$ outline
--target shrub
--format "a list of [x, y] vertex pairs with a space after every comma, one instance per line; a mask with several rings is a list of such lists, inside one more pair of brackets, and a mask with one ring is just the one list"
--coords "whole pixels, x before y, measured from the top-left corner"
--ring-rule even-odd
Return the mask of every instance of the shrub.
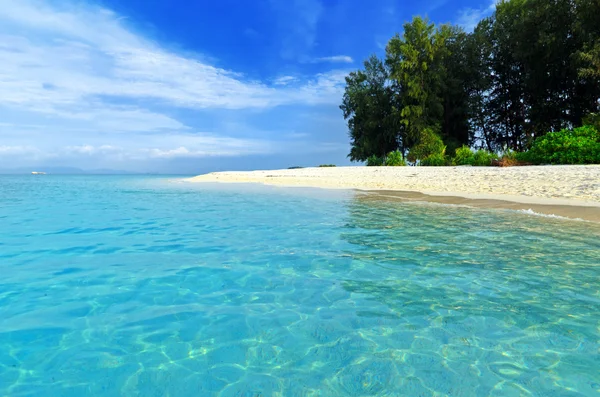
[[415, 162], [426, 158], [432, 155], [439, 154], [444, 155], [446, 148], [443, 141], [440, 136], [431, 129], [425, 129], [422, 133], [418, 144], [414, 145], [409, 151], [407, 157], [410, 162]]
[[481, 149], [474, 153], [473, 164], [475, 166], [491, 166], [493, 161], [498, 159], [497, 155], [494, 153]]
[[455, 150], [457, 151], [453, 159], [453, 164], [458, 165], [474, 165], [474, 154], [472, 150], [467, 146], [463, 146]]
[[383, 166], [384, 164], [384, 160], [381, 158], [374, 155], [373, 155], [367, 158], [367, 166]]
[[512, 150], [508, 150], [498, 159], [497, 164], [500, 167], [508, 167], [521, 165], [525, 165], [523, 162], [519, 160], [520, 153], [518, 153]]
[[390, 152], [387, 156], [385, 160], [385, 166], [406, 166], [406, 162], [401, 152], [397, 150], [396, 151]]
[[530, 150], [517, 157], [524, 161], [536, 164], [600, 164], [600, 132], [592, 126], [584, 126], [572, 130], [566, 129], [555, 132], [550, 132], [543, 136], [539, 137], [534, 140]]
[[450, 164], [449, 159], [442, 153], [437, 153], [431, 155], [420, 161], [420, 165], [425, 166], [445, 166]]
[[590, 113], [588, 116], [583, 119], [583, 125], [593, 126], [596, 130], [600, 132], [600, 113]]
[[336, 167], [336, 165], [332, 164], [321, 164], [323, 165], [319, 165], [319, 168], [323, 168]]
[[475, 152], [474, 152], [467, 146], [463, 146], [456, 150], [456, 154], [452, 161], [453, 165], [462, 165], [485, 166], [491, 166], [494, 161], [498, 159], [497, 155], [491, 152], [481, 149]]

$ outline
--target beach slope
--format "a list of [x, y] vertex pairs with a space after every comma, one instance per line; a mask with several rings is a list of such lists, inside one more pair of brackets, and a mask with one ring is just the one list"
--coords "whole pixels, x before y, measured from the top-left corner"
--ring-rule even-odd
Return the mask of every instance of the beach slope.
[[[309, 168], [282, 170], [238, 172], [221, 172], [202, 175], [189, 179], [194, 182], [256, 183], [285, 186], [354, 189], [370, 191], [379, 191], [378, 195], [403, 197], [407, 199], [466, 204], [482, 204], [475, 206], [496, 207], [508, 207], [500, 202], [529, 204], [518, 206], [522, 209], [534, 208], [544, 213], [564, 213], [559, 207], [575, 206], [590, 208], [577, 210], [578, 215], [585, 211], [583, 218], [600, 219], [600, 165], [588, 166], [535, 166], [502, 168], [498, 167], [351, 167]], [[469, 199], [465, 202], [457, 198]], [[574, 214], [569, 212], [570, 218]]]

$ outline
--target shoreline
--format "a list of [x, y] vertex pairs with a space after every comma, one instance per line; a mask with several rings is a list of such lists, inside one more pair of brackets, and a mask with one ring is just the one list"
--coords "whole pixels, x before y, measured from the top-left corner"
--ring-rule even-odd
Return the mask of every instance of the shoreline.
[[461, 206], [470, 208], [512, 210], [524, 214], [559, 218], [600, 223], [600, 205], [590, 206], [582, 205], [581, 203], [569, 204], [560, 204], [547, 201], [543, 203], [529, 202], [530, 203], [507, 200], [500, 198], [480, 198], [464, 197], [457, 195], [440, 195], [426, 194], [421, 192], [401, 191], [369, 191], [359, 190], [372, 195], [372, 199], [381, 199], [392, 200], [402, 202], [422, 202]]
[[185, 180], [194, 183], [245, 183], [278, 186], [352, 190], [364, 192], [380, 199], [429, 202], [483, 208], [508, 209], [527, 213], [531, 211], [537, 214], [600, 222], [600, 165], [586, 166], [540, 166], [501, 168], [495, 167], [355, 167], [309, 168], [286, 170], [231, 172], [219, 172], [197, 176]]

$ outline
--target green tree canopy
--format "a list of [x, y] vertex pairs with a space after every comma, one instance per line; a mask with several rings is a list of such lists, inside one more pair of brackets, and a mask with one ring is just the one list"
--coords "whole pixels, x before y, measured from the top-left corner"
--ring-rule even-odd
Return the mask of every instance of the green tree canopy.
[[473, 33], [466, 33], [459, 27], [448, 25], [437, 26], [425, 18], [417, 17], [404, 25], [403, 33], [390, 38], [383, 61], [374, 56], [365, 62], [364, 69], [351, 73], [348, 77], [342, 108], [348, 123], [352, 145], [350, 159], [362, 162], [370, 156], [384, 157], [386, 153], [398, 149], [405, 155], [414, 145], [422, 145], [433, 136], [440, 137], [449, 153], [464, 145], [479, 147], [492, 151], [525, 150], [537, 138], [549, 132], [580, 126], [585, 116], [600, 111], [600, 0], [504, 0], [499, 3], [493, 15], [480, 21]]

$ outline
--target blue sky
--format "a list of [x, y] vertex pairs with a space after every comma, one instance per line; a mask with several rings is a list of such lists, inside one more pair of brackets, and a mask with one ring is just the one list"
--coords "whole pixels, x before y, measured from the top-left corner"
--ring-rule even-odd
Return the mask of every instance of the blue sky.
[[0, 0], [0, 169], [19, 167], [69, 166], [87, 169], [109, 168], [140, 172], [189, 173], [228, 169], [276, 168], [297, 165], [309, 166], [324, 163], [349, 164], [346, 158], [349, 149], [345, 123], [339, 109], [346, 74], [355, 69], [372, 53], [383, 54], [387, 40], [413, 15], [428, 15], [434, 22], [453, 22], [471, 30], [478, 19], [494, 11], [493, 0], [425, 0], [418, 2], [394, 0], [194, 0], [100, 0], [96, 1]]

